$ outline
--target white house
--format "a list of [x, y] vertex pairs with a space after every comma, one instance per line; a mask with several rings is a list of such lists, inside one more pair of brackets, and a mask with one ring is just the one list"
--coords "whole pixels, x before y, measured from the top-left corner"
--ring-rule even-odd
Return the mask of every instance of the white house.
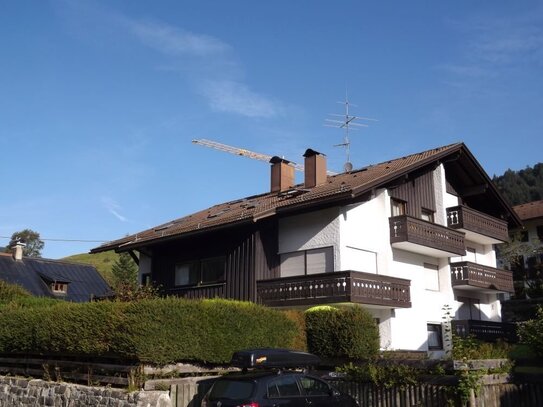
[[463, 143], [457, 143], [333, 176], [326, 176], [326, 156], [309, 149], [305, 155], [305, 179], [303, 184], [294, 186], [294, 170], [288, 161], [275, 157], [271, 161], [271, 192], [224, 203], [95, 248], [92, 253], [109, 250], [139, 252], [141, 281], [155, 281], [168, 293], [192, 298], [219, 297], [253, 301], [273, 307], [303, 309], [322, 304], [360, 306], [368, 309], [378, 322], [382, 348], [435, 352], [438, 356], [443, 349], [442, 325], [445, 306], [449, 306], [455, 318], [455, 327], [459, 333], [471, 333], [487, 339], [507, 334], [501, 321], [500, 298], [514, 290], [511, 272], [497, 269], [494, 245], [507, 240], [508, 228], [520, 225], [519, 219], [493, 186], [488, 176]]

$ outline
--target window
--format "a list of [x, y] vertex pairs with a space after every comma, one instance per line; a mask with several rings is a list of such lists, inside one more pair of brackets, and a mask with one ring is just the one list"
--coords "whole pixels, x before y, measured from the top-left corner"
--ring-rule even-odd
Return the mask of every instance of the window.
[[391, 201], [391, 216], [397, 216], [406, 215], [407, 213], [407, 208], [406, 203], [407, 202], [392, 198]]
[[433, 264], [425, 263], [424, 264], [425, 287], [427, 290], [438, 291], [440, 290], [439, 283], [439, 275], [438, 266]]
[[457, 314], [457, 319], [462, 320], [481, 320], [480, 301], [481, 300], [473, 298], [467, 297], [462, 297], [458, 296], [456, 300], [461, 303], [458, 309]]
[[330, 396], [330, 387], [325, 383], [319, 380], [309, 377], [305, 376], [300, 378], [300, 382], [303, 389], [306, 395], [311, 396]]
[[141, 276], [141, 284], [145, 286], [150, 285], [151, 283], [151, 273], [143, 273]]
[[295, 377], [291, 376], [284, 376], [276, 380], [275, 380], [268, 385], [268, 398], [275, 398], [293, 396], [297, 396], [301, 395], [300, 390], [296, 381]]
[[175, 264], [175, 286], [202, 285], [216, 283], [224, 280], [225, 268], [225, 257], [214, 257], [216, 258], [201, 259], [201, 260]]
[[422, 208], [421, 213], [421, 219], [428, 222], [434, 222], [434, 212], [430, 210]]
[[521, 242], [528, 242], [529, 240], [529, 236], [528, 231], [521, 231], [520, 234], [520, 238]]
[[443, 350], [443, 345], [442, 328], [441, 324], [427, 324], [428, 342], [428, 350]]
[[538, 225], [540, 226], [536, 226], [536, 231], [538, 238], [541, 241], [539, 242], [543, 242], [543, 225]]
[[66, 283], [61, 283], [55, 282], [51, 284], [51, 289], [53, 293], [58, 294], [66, 294], [67, 292], [68, 284]]
[[281, 277], [284, 277], [300, 275], [325, 273], [326, 272], [333, 272], [333, 247], [324, 247], [326, 248], [321, 248], [282, 254], [280, 255], [281, 261]]

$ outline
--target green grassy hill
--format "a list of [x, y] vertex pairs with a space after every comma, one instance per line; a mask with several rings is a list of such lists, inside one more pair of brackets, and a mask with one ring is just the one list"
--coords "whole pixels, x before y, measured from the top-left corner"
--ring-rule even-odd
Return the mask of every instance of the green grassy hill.
[[105, 252], [94, 254], [86, 254], [86, 253], [69, 256], [62, 259], [68, 261], [93, 265], [110, 285], [112, 281], [112, 277], [111, 268], [117, 260], [119, 256], [118, 254], [112, 251], [107, 251], [109, 252]]

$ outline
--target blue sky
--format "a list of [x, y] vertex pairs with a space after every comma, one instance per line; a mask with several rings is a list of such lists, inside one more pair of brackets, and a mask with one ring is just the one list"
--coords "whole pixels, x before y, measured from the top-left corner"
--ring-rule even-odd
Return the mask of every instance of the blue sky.
[[[543, 161], [543, 3], [539, 1], [414, 1], [408, 2], [326, 1], [67, 1], [8, 1], [0, 3], [0, 135], [2, 151], [3, 192], [0, 196], [0, 236], [9, 236], [15, 231], [30, 227], [47, 239], [111, 240], [225, 201], [269, 190], [269, 165], [191, 144], [193, 138], [204, 138], [301, 162], [303, 153], [309, 146], [328, 155], [329, 168], [340, 171], [345, 160], [344, 150], [332, 146], [342, 141], [343, 132], [322, 125], [330, 113], [343, 113], [341, 102], [347, 88], [353, 114], [378, 119], [367, 128], [351, 133], [351, 159], [355, 168], [458, 141], [464, 141], [491, 176]], [[98, 243], [46, 242], [43, 256], [56, 258], [87, 251]]]

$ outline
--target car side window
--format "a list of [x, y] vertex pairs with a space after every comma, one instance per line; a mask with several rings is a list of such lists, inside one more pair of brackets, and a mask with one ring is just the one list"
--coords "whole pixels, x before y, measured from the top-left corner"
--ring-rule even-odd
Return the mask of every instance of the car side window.
[[301, 385], [304, 390], [305, 394], [311, 396], [330, 396], [330, 388], [328, 384], [317, 379], [306, 376], [302, 376], [300, 380]]
[[291, 376], [284, 376], [278, 378], [274, 380], [268, 384], [268, 397], [273, 398], [295, 396], [301, 396], [300, 390], [296, 381], [295, 377]]

